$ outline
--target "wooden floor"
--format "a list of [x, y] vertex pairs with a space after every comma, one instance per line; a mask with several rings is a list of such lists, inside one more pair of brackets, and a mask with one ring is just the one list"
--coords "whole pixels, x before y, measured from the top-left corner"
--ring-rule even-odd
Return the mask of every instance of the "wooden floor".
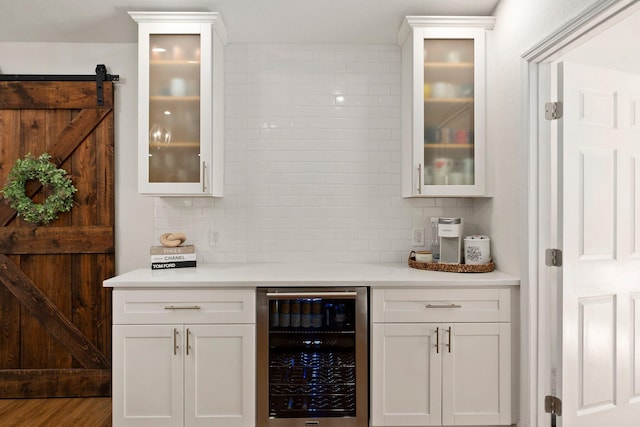
[[53, 398], [49, 399], [0, 399], [0, 426], [5, 427], [111, 427], [111, 398]]

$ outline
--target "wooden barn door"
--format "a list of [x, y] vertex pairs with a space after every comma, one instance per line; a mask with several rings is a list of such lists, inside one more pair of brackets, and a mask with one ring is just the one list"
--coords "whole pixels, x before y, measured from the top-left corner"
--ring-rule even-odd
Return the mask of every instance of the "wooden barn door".
[[[114, 141], [113, 83], [109, 81], [16, 81], [0, 81], [0, 186], [4, 186], [7, 176], [15, 161], [28, 153], [37, 156], [45, 152], [52, 156], [52, 161], [68, 172], [77, 190], [72, 209], [47, 225], [39, 226], [26, 222], [16, 214], [0, 196], [0, 398], [83, 396], [110, 396], [111, 312], [111, 295], [109, 290], [102, 287], [102, 281], [114, 275]], [[44, 200], [48, 189], [35, 182], [28, 182], [27, 191], [37, 203]], [[102, 105], [96, 100], [102, 91]]]

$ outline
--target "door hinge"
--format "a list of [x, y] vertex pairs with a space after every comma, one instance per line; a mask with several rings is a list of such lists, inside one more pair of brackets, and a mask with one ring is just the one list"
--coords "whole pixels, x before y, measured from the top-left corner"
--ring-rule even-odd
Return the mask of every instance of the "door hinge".
[[545, 104], [545, 118], [548, 120], [556, 120], [562, 117], [562, 103], [560, 102], [549, 102]]
[[562, 266], [562, 250], [558, 249], [546, 249], [545, 254], [545, 264], [548, 266], [558, 267]]
[[545, 398], [545, 412], [555, 415], [560, 416], [562, 415], [562, 403], [560, 398], [548, 394]]

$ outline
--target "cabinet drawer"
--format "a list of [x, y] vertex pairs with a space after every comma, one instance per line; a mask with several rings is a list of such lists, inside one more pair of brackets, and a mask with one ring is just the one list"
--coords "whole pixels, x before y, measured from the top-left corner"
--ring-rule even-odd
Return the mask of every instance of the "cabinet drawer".
[[133, 290], [119, 289], [113, 289], [113, 324], [159, 324], [192, 323], [255, 323], [255, 290], [187, 290], [150, 288]]
[[372, 316], [373, 322], [510, 322], [510, 289], [374, 289], [372, 301]]

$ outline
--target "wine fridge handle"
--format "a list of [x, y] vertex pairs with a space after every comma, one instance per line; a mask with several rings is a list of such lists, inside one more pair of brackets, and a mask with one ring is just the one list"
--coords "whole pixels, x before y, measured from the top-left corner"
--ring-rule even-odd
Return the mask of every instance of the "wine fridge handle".
[[265, 296], [269, 299], [276, 299], [319, 298], [353, 299], [356, 299], [358, 293], [354, 291], [336, 292], [326, 291], [328, 292], [319, 291], [317, 292], [267, 292]]

